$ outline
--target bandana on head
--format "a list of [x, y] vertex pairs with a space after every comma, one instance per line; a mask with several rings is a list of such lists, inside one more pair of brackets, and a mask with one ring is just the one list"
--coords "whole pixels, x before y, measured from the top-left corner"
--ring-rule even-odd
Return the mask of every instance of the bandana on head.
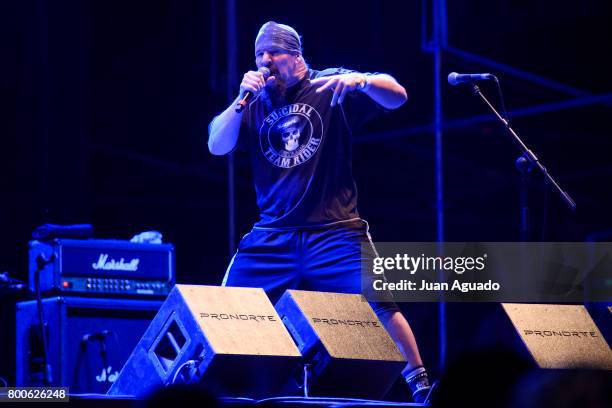
[[266, 46], [280, 49], [293, 54], [301, 54], [302, 51], [300, 38], [296, 30], [289, 26], [271, 21], [269, 21], [261, 27], [255, 41], [255, 52], [257, 55], [258, 47], [265, 43]]

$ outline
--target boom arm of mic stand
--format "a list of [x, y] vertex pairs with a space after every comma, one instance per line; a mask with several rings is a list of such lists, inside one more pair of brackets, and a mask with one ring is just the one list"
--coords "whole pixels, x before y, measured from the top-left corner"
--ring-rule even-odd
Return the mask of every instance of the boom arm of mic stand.
[[546, 168], [542, 164], [534, 153], [528, 148], [509, 124], [507, 120], [502, 117], [484, 95], [476, 84], [472, 84], [472, 87], [474, 94], [479, 96], [488, 106], [498, 119], [512, 136], [523, 152], [523, 156], [533, 165], [537, 166], [546, 178], [561, 195], [562, 199], [572, 211], [575, 211], [576, 205], [572, 198], [560, 186], [548, 172]]

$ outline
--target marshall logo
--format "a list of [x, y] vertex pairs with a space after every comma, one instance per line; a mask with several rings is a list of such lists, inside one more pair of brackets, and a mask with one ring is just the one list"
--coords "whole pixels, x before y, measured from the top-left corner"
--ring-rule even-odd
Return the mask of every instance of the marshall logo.
[[323, 123], [320, 115], [312, 106], [301, 103], [294, 103], [275, 110], [265, 118], [259, 132], [261, 150], [267, 160], [275, 166], [283, 168], [290, 168], [302, 164], [314, 156], [322, 142], [323, 134]]
[[373, 321], [348, 320], [344, 319], [337, 319], [319, 318], [313, 317], [312, 319], [313, 323], [317, 324], [317, 323], [321, 324], [334, 325], [368, 327], [381, 327], [378, 321]]
[[98, 261], [92, 264], [92, 268], [95, 270], [111, 270], [120, 271], [137, 271], [140, 260], [139, 258], [134, 258], [129, 262], [125, 262], [124, 258], [122, 258], [118, 261], [112, 258], [108, 261], [109, 255], [107, 254], [100, 254]]
[[205, 313], [201, 312], [199, 316], [203, 319], [224, 320], [234, 320], [249, 321], [262, 322], [266, 321], [275, 322], [279, 320], [274, 316], [259, 315], [247, 314], [238, 314], [216, 313]]
[[523, 331], [526, 336], [554, 337], [567, 337], [590, 338], [594, 338], [598, 337], [596, 332], [578, 331], [565, 331], [543, 330], [525, 330]]

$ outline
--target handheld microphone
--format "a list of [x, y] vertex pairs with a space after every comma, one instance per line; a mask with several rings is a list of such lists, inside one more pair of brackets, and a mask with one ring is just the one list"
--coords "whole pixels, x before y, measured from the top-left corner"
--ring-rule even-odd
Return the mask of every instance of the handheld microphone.
[[[242, 112], [254, 95], [251, 91], [247, 91], [241, 100], [237, 103], [235, 112], [236, 111], [238, 113]], [[257, 70], [263, 74], [264, 80], [265, 81], [270, 75], [270, 69], [266, 67], [261, 67]]]
[[489, 73], [465, 74], [460, 74], [456, 72], [451, 72], [448, 76], [448, 83], [453, 86], [455, 86], [464, 83], [469, 83], [477, 81], [497, 79], [494, 75]]

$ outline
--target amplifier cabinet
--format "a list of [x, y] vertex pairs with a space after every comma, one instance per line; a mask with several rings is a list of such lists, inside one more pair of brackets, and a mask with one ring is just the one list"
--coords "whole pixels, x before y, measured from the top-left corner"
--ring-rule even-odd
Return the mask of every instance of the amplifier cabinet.
[[[43, 299], [43, 314], [46, 325], [49, 363], [51, 367], [52, 381], [53, 386], [68, 386], [71, 393], [106, 393], [110, 386], [116, 379], [121, 368], [162, 304], [161, 300], [109, 299], [73, 297], [54, 297]], [[16, 381], [18, 386], [41, 386], [43, 382], [43, 349], [36, 301], [17, 302], [16, 309]]]

